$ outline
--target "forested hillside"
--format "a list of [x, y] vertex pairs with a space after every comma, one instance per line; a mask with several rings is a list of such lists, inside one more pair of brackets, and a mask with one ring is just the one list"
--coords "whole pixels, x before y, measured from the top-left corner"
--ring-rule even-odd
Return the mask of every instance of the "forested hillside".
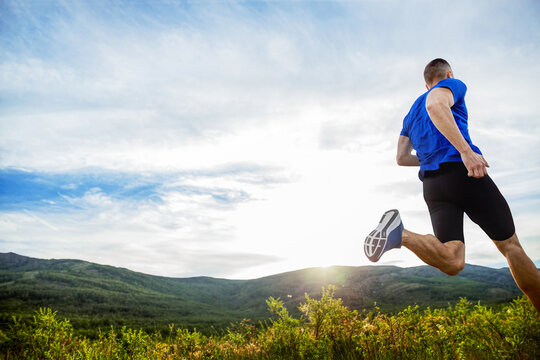
[[305, 269], [252, 280], [230, 280], [205, 277], [183, 278], [171, 278], [147, 275], [124, 269], [76, 260], [44, 260], [8, 253], [0, 255], [0, 304], [4, 326], [12, 314], [27, 316], [41, 307], [47, 307], [70, 319], [76, 330], [93, 335], [98, 327], [107, 328], [111, 325], [126, 325], [147, 330], [166, 330], [169, 323], [175, 323], [178, 327], [195, 328], [207, 333], [224, 328], [232, 322], [247, 318], [255, 322], [267, 318], [268, 314], [265, 300], [269, 297], [280, 298], [292, 315], [299, 315], [298, 305], [305, 299], [305, 293], [315, 297], [323, 286], [335, 285], [337, 297], [341, 298], [344, 305], [354, 310], [373, 309], [375, 301], [382, 312], [396, 312], [410, 305], [441, 307], [457, 303], [462, 296], [471, 301], [489, 305], [507, 302], [520, 294], [507, 268], [495, 269], [470, 265], [458, 276], [450, 277], [430, 267], [401, 268], [392, 266], [334, 267]]

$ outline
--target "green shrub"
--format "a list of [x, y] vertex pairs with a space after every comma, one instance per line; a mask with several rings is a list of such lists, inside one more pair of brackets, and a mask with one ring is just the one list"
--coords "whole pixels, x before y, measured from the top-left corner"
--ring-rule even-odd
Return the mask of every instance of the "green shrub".
[[272, 317], [258, 329], [247, 320], [232, 325], [224, 335], [206, 336], [194, 330], [176, 329], [170, 324], [168, 334], [149, 333], [124, 327], [117, 329], [111, 326], [110, 330], [91, 340], [73, 335], [73, 328], [69, 321], [56, 318], [57, 314], [49, 309], [39, 309], [29, 322], [13, 316], [9, 332], [0, 332], [0, 359], [214, 359], [461, 359], [540, 359], [540, 318], [526, 297], [521, 297], [495, 310], [463, 299], [452, 308], [419, 310], [419, 306], [410, 306], [393, 316], [381, 313], [376, 306], [374, 311], [357, 313], [343, 306], [341, 300], [334, 297], [335, 287], [324, 288], [319, 300], [306, 295], [306, 301], [298, 307], [302, 315], [298, 318], [292, 317], [280, 299], [268, 298], [267, 304]]

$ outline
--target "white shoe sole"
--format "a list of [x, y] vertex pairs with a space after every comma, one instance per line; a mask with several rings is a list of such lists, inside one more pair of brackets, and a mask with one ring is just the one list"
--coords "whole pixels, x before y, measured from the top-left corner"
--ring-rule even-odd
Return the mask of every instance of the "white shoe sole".
[[364, 251], [369, 260], [373, 262], [377, 262], [385, 251], [385, 247], [388, 239], [388, 235], [402, 223], [399, 214], [398, 210], [393, 209], [384, 213], [376, 229], [374, 230], [366, 237], [364, 245]]

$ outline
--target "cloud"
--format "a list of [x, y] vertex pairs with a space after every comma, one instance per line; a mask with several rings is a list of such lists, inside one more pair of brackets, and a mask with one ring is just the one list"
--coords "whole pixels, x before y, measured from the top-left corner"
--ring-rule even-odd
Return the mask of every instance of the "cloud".
[[375, 190], [382, 193], [391, 194], [396, 197], [404, 197], [408, 196], [423, 197], [422, 183], [419, 183], [418, 178], [412, 178], [410, 179], [402, 180], [378, 185]]
[[[112, 4], [95, 7], [79, 1], [46, 6], [47, 21], [37, 16], [32, 4], [8, 3], [14, 17], [5, 19], [11, 30], [7, 50], [10, 55], [0, 65], [4, 106], [14, 109], [3, 116], [2, 165], [47, 168], [53, 165], [71, 168], [84, 166], [119, 167], [152, 167], [144, 155], [150, 150], [154, 159], [166, 152], [177, 156], [200, 144], [210, 145], [232, 134], [248, 136], [250, 129], [265, 128], [270, 123], [284, 123], [316, 106], [318, 113], [311, 126], [320, 127], [321, 148], [367, 151], [395, 132], [415, 92], [422, 89], [420, 74], [426, 55], [400, 54], [398, 63], [392, 46], [404, 41], [404, 34], [382, 30], [378, 21], [394, 18], [396, 29], [411, 22], [399, 13], [416, 14], [410, 7], [393, 3], [292, 4], [261, 3], [262, 8], [238, 2], [192, 4], [188, 7], [166, 3], [131, 5], [125, 9]], [[515, 50], [506, 61], [499, 54], [491, 64], [495, 72], [522, 56]], [[441, 29], [430, 32], [408, 25], [409, 37], [406, 42], [411, 44], [417, 33], [435, 38]], [[46, 53], [32, 37], [37, 28], [51, 49]], [[467, 5], [469, 17], [479, 16], [478, 7]], [[354, 36], [347, 21], [353, 22], [358, 35]], [[157, 166], [172, 166], [171, 158], [167, 160]], [[443, 28], [454, 24], [440, 18]], [[485, 44], [470, 56], [487, 49]], [[468, 69], [463, 66], [455, 69], [467, 73]], [[320, 11], [331, 17], [318, 17]], [[21, 137], [27, 139], [23, 147]], [[417, 68], [417, 76], [411, 70]]]
[[[196, 220], [202, 223], [206, 211], [226, 212], [243, 202], [257, 200], [247, 191], [252, 191], [281, 183], [282, 180], [275, 179], [265, 168], [243, 164], [236, 168], [232, 165], [213, 169], [204, 169], [180, 173], [156, 174], [123, 173], [96, 169], [86, 169], [64, 173], [39, 173], [11, 169], [0, 172], [2, 189], [0, 193], [1, 205], [0, 209], [5, 212], [16, 212], [28, 208], [35, 212], [68, 218], [82, 216], [88, 221], [98, 219], [104, 223], [122, 223], [118, 217], [128, 224], [132, 224], [131, 218], [149, 216], [157, 221], [155, 225], [167, 228], [185, 218], [185, 223]], [[168, 221], [169, 217], [177, 219]]]
[[[40, 207], [53, 204], [66, 206], [79, 204], [96, 205], [108, 203], [107, 197], [132, 200], [161, 202], [161, 196], [170, 192], [175, 192], [190, 195], [208, 195], [220, 202], [232, 203], [248, 199], [248, 194], [234, 187], [234, 183], [245, 187], [254, 186], [270, 186], [290, 181], [280, 168], [266, 168], [255, 164], [241, 163], [239, 164], [225, 164], [217, 167], [186, 170], [181, 172], [155, 173], [123, 172], [97, 168], [85, 168], [62, 172], [38, 172], [11, 168], [0, 170], [0, 183], [2, 187], [0, 191], [1, 204], [0, 209], [19, 209], [24, 206]], [[226, 185], [233, 186], [228, 189]]]
[[[181, 276], [227, 274], [231, 276], [239, 269], [247, 269], [279, 260], [278, 256], [238, 251], [234, 252], [229, 248], [238, 224], [231, 220], [230, 215], [236, 207], [245, 202], [256, 201], [245, 189], [264, 189], [277, 183], [263, 167], [247, 164], [230, 164], [214, 169], [210, 168], [170, 174], [146, 174], [113, 172], [100, 169], [86, 169], [64, 173], [38, 173], [11, 169], [0, 172], [1, 186], [2, 246], [27, 255], [50, 253], [57, 257], [74, 257], [110, 264], [117, 264], [156, 274]], [[202, 183], [223, 183], [222, 186], [203, 186]]]
[[23, 209], [23, 212], [28, 215], [32, 218], [39, 222], [41, 224], [55, 231], [58, 231], [59, 229], [41, 218], [37, 216], [29, 211], [25, 209]]
[[283, 258], [261, 254], [245, 253], [213, 252], [206, 250], [192, 251], [194, 250], [180, 250], [174, 246], [169, 246], [159, 247], [154, 248], [144, 257], [140, 256], [140, 252], [134, 252], [133, 256], [126, 263], [131, 263], [132, 267], [140, 268], [142, 267], [151, 273], [164, 273], [164, 264], [177, 263], [179, 268], [185, 270], [179, 273], [176, 269], [177, 274], [183, 277], [190, 276], [199, 276], [221, 274], [222, 277], [234, 276], [237, 272], [258, 267], [265, 264], [269, 264], [279, 262]]
[[[10, 1], [2, 3], [0, 49], [4, 55], [0, 61], [0, 198], [2, 248], [37, 256], [78, 257], [120, 265], [124, 264], [162, 274], [187, 274], [191, 271], [245, 277], [325, 263], [363, 265], [360, 240], [385, 209], [399, 207], [412, 230], [430, 232], [431, 226], [417, 183], [417, 169], [398, 168], [395, 164], [395, 144], [404, 116], [415, 98], [423, 91], [422, 70], [429, 58], [447, 57], [454, 66], [455, 73], [467, 83], [471, 133], [492, 166], [490, 172], [506, 195], [526, 236], [536, 237], [538, 158], [536, 99], [538, 84], [537, 2], [457, 2], [442, 15], [439, 5], [427, 2], [365, 1], [322, 2], [242, 1], [32, 2]], [[154, 246], [168, 247], [181, 261], [155, 254], [146, 258]], [[419, 264], [414, 256], [395, 254], [389, 261], [405, 256], [404, 264]], [[472, 256], [482, 261], [481, 248], [473, 248]], [[192, 258], [203, 258], [207, 255], [200, 268]], [[153, 259], [160, 259], [161, 265], [151, 265]]]

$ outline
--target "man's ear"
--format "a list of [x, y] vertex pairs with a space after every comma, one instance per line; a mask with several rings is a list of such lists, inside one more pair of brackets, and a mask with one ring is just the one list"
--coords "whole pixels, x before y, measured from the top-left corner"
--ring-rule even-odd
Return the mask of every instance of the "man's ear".
[[445, 78], [454, 78], [452, 70], [448, 70], [446, 74], [447, 77]]
[[429, 90], [430, 90], [430, 88], [428, 84], [425, 84], [426, 89]]

